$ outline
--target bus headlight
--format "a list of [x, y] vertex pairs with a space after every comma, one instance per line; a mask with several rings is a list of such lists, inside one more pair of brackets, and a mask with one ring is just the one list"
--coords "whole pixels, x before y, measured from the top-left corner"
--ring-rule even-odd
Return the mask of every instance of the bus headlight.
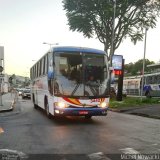
[[100, 105], [101, 108], [106, 108], [108, 105], [109, 104], [105, 102], [101, 102]]
[[67, 104], [63, 102], [57, 102], [56, 101], [55, 106], [61, 108], [66, 108], [67, 106]]

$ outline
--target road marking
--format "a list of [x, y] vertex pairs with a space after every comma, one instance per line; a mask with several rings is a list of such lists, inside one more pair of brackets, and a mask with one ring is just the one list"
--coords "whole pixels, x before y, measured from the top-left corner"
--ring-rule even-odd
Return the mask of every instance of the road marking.
[[120, 151], [121, 151], [125, 154], [139, 154], [141, 153], [137, 151], [132, 148], [123, 148], [125, 149], [120, 149]]
[[[0, 149], [0, 154], [3, 153], [4, 154], [5, 152], [5, 156], [9, 155], [10, 154], [14, 154], [18, 155], [18, 156], [20, 159], [27, 158], [29, 157], [24, 153], [16, 150], [4, 149]], [[7, 159], [9, 157], [3, 157]], [[7, 153], [7, 154], [6, 155], [6, 153]]]
[[3, 133], [4, 133], [3, 127], [2, 129], [0, 126], [0, 134]]
[[110, 158], [106, 157], [106, 155], [102, 152], [96, 152], [98, 153], [93, 153], [88, 155], [89, 159], [92, 160], [112, 160]]

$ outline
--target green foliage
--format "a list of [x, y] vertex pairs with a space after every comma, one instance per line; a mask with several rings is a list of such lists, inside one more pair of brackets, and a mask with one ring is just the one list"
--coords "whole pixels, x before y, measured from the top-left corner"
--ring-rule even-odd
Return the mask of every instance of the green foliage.
[[[100, 42], [104, 44], [105, 51], [108, 53], [111, 48], [112, 36], [113, 24], [114, 20], [113, 16], [114, 12], [114, 7], [115, 5], [113, 0], [63, 0], [62, 3], [68, 19], [68, 25], [70, 26], [70, 30], [75, 31], [82, 32], [84, 36], [90, 38], [96, 36]], [[142, 40], [144, 35], [144, 26], [150, 28], [154, 28], [156, 25], [156, 19], [159, 15], [160, 5], [160, 0], [116, 0], [116, 11], [115, 18], [116, 20], [114, 32], [114, 40], [113, 51], [118, 48], [121, 43], [126, 37], [130, 37], [131, 40], [135, 45], [137, 41]]]
[[116, 109], [120, 108], [133, 107], [137, 107], [147, 105], [156, 104], [160, 104], [160, 102], [159, 98], [143, 98], [141, 101], [141, 97], [136, 98], [134, 97], [127, 97], [122, 100], [124, 101], [120, 101], [120, 102], [113, 99], [111, 99], [110, 104], [110, 108], [118, 108]]
[[[126, 75], [124, 76], [129, 75], [129, 76], [132, 75], [142, 74], [143, 63], [143, 59], [139, 59], [141, 60], [136, 61], [138, 62], [126, 64], [124, 68], [126, 73]], [[154, 64], [154, 62], [152, 61], [147, 60], [149, 59], [145, 59], [145, 73], [149, 73], [151, 69], [147, 67], [147, 65]]]

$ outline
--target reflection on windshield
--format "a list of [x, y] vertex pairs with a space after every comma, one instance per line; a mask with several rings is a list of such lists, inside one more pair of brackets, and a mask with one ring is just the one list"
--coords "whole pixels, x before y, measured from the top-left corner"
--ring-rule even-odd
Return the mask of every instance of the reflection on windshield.
[[83, 53], [85, 54], [75, 53], [71, 53], [73, 54], [67, 53], [56, 53], [55, 56], [55, 73], [54, 93], [58, 95], [75, 96], [100, 96], [104, 95], [106, 90], [108, 78], [108, 72], [104, 58], [104, 55], [91, 54]]

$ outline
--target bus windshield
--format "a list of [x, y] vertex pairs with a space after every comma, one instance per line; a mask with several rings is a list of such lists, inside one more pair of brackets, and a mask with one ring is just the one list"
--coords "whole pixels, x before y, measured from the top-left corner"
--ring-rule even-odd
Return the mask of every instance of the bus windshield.
[[54, 63], [55, 65], [54, 70], [55, 74], [54, 83], [54, 94], [58, 96], [68, 96], [73, 97], [78, 96], [87, 97], [89, 96], [94, 97], [100, 97], [105, 96], [108, 92], [107, 83], [108, 85], [109, 77], [109, 73], [107, 65], [107, 58], [104, 54], [84, 53], [74, 52], [76, 53], [62, 52], [63, 53], [56, 52], [54, 55]]

